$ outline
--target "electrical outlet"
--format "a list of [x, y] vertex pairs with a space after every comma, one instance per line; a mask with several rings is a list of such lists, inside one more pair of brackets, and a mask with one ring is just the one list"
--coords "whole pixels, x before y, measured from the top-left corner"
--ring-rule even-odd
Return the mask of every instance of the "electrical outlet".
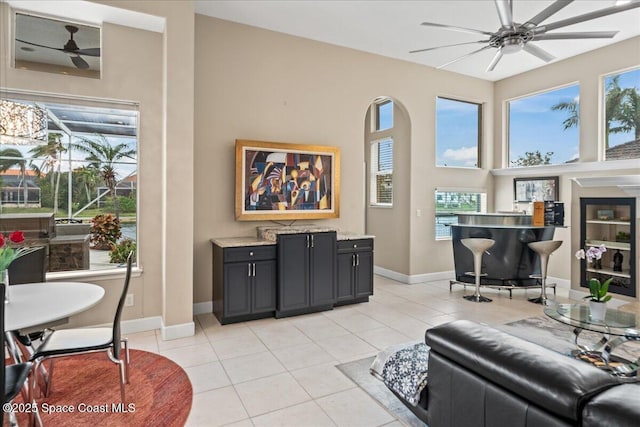
[[125, 300], [125, 307], [129, 307], [134, 306], [134, 294], [127, 294]]

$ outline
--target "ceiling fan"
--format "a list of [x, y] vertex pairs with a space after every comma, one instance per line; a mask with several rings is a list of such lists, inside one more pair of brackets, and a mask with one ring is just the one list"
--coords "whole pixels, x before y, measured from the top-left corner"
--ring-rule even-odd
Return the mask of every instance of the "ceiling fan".
[[55, 50], [60, 51], [70, 56], [72, 62], [77, 68], [82, 70], [89, 69], [89, 64], [80, 55], [95, 57], [99, 57], [101, 54], [101, 48], [94, 48], [80, 49], [74, 39], [74, 34], [80, 29], [73, 25], [65, 25], [66, 30], [70, 33], [70, 38], [62, 48], [47, 46], [22, 40], [16, 39], [16, 41], [30, 45]]
[[544, 21], [571, 3], [574, 0], [557, 0], [532, 18], [521, 24], [514, 21], [512, 0], [494, 0], [500, 20], [501, 26], [497, 31], [491, 32], [444, 24], [424, 22], [420, 25], [483, 35], [489, 37], [486, 39], [469, 42], [446, 45], [409, 51], [415, 53], [456, 46], [487, 43], [486, 46], [452, 60], [436, 68], [440, 69], [477, 53], [494, 48], [497, 52], [487, 68], [486, 72], [493, 71], [504, 54], [516, 53], [523, 50], [547, 62], [556, 58], [550, 53], [531, 43], [536, 41], [602, 38], [613, 38], [619, 31], [564, 32], [554, 33], [547, 32], [563, 27], [640, 7], [640, 0], [633, 0], [628, 3], [609, 7], [544, 25], [539, 25]]

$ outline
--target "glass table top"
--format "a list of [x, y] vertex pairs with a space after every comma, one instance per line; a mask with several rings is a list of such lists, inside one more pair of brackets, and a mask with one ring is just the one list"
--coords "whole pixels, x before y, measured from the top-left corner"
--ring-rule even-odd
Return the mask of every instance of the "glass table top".
[[562, 304], [552, 303], [544, 307], [544, 313], [548, 316], [560, 322], [576, 327], [597, 332], [607, 333], [612, 335], [623, 336], [636, 339], [640, 339], [639, 320], [636, 314], [609, 308], [606, 310], [606, 314], [604, 320], [597, 320], [591, 319], [589, 304]]

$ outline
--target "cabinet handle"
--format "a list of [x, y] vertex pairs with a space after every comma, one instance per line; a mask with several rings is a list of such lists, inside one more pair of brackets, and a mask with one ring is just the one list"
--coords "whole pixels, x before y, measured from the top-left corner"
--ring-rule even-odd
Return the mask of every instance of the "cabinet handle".
[[359, 266], [359, 254], [356, 254], [356, 266]]
[[311, 246], [313, 249], [314, 245], [314, 235], [311, 235]]
[[256, 275], [256, 267], [255, 263], [252, 263], [252, 276], [255, 277]]
[[355, 267], [356, 265], [356, 254], [352, 254], [352, 267]]
[[306, 238], [307, 244], [307, 248], [311, 247], [310, 246], [310, 235], [307, 235]]
[[252, 264], [250, 263], [248, 263], [248, 276], [251, 277], [252, 275]]

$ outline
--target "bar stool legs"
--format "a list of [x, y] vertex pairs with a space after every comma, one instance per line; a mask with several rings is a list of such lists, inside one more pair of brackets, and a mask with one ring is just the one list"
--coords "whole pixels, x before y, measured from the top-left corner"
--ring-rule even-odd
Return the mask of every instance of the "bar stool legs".
[[487, 273], [481, 273], [482, 259], [483, 253], [495, 244], [495, 240], [484, 238], [468, 238], [466, 239], [461, 239], [461, 243], [472, 252], [474, 259], [474, 272], [468, 272], [464, 274], [475, 276], [475, 290], [473, 295], [467, 295], [462, 297], [470, 301], [477, 302], [491, 302], [491, 299], [481, 295], [479, 290], [480, 286], [481, 276], [485, 276]]
[[[538, 254], [540, 258], [541, 277], [541, 293], [539, 297], [529, 299], [530, 302], [540, 304], [546, 305], [548, 300], [546, 292], [546, 283], [548, 262], [550, 254], [557, 250], [561, 245], [563, 241], [539, 241], [528, 243], [528, 245], [532, 250]], [[538, 276], [530, 276], [534, 278]]]

